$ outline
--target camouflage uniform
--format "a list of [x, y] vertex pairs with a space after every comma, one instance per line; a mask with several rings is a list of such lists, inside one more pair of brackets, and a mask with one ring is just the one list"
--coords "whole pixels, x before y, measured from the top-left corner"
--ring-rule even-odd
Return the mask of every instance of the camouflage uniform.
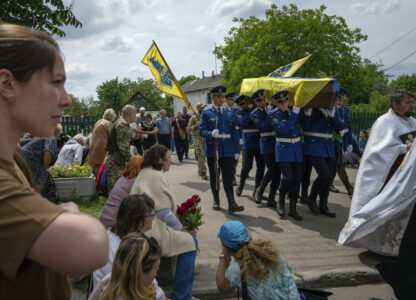
[[206, 165], [204, 153], [204, 139], [200, 135], [199, 129], [199, 125], [200, 124], [196, 125], [200, 120], [200, 115], [194, 114], [190, 119], [188, 125], [188, 130], [192, 133], [194, 140], [195, 155], [198, 157], [198, 175], [202, 176], [206, 175]]
[[115, 122], [112, 130], [111, 130], [107, 145], [107, 152], [105, 164], [105, 169], [107, 173], [107, 177], [108, 191], [109, 193], [118, 179], [123, 176], [125, 168], [131, 157], [130, 148], [130, 127], [128, 123], [121, 117]]

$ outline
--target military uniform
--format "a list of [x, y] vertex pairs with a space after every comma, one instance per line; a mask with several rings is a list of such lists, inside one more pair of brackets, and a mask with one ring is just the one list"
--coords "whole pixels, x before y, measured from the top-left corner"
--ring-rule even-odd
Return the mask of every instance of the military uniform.
[[[340, 192], [333, 187], [333, 181], [335, 177], [337, 172], [347, 191], [351, 197], [353, 193], [353, 188], [349, 181], [345, 168], [342, 162], [338, 161], [341, 159], [340, 151], [352, 151], [352, 147], [353, 141], [352, 134], [350, 126], [350, 120], [349, 111], [347, 107], [343, 106], [338, 106], [335, 110], [335, 117], [341, 121], [344, 125], [344, 129], [340, 132], [334, 130], [333, 134], [334, 146], [334, 151], [335, 153], [333, 163], [333, 168], [331, 176], [331, 181], [330, 190], [334, 192]], [[340, 93], [346, 94], [346, 90], [344, 88], [340, 88]], [[342, 150], [341, 147], [341, 141], [342, 143]]]
[[[296, 208], [301, 175], [303, 158], [302, 145], [300, 139], [300, 131], [297, 125], [300, 109], [295, 106], [292, 111], [288, 108], [284, 110], [277, 108], [271, 111], [269, 115], [271, 122], [276, 134], [275, 155], [275, 160], [279, 163], [282, 176], [280, 181], [279, 194], [278, 213], [281, 218], [285, 218], [285, 196], [289, 192], [290, 204], [289, 216], [297, 220], [302, 220], [302, 217], [297, 213]], [[271, 97], [282, 103], [288, 102], [288, 91], [280, 91]]]
[[131, 157], [130, 148], [130, 128], [129, 124], [125, 121], [123, 117], [120, 117], [115, 123], [110, 133], [107, 145], [107, 153], [105, 163], [105, 169], [107, 173], [107, 179], [108, 191], [109, 193], [118, 179], [123, 176], [125, 168]]
[[[218, 171], [222, 172], [223, 185], [227, 198], [229, 206], [228, 207], [230, 213], [244, 210], [244, 206], [239, 206], [235, 203], [232, 179], [233, 173], [233, 164], [237, 154], [239, 155], [239, 139], [238, 132], [235, 128], [234, 113], [229, 109], [213, 106], [204, 109], [201, 116], [200, 129], [200, 134], [205, 140], [205, 155], [207, 158], [210, 177], [210, 185], [214, 198], [213, 210], [218, 210], [220, 205], [219, 192], [216, 188], [216, 176], [216, 172], [215, 159], [217, 159], [218, 167]], [[224, 93], [226, 89], [222, 85], [211, 89], [211, 94]], [[217, 143], [217, 152], [216, 148]]]
[[[188, 129], [192, 134], [194, 142], [194, 144], [195, 154], [198, 159], [198, 175], [204, 178], [204, 179], [208, 179], [206, 175], [206, 162], [204, 154], [204, 140], [201, 136], [199, 130], [200, 115], [197, 113], [190, 118], [188, 125]], [[197, 109], [199, 104], [203, 107], [205, 106], [201, 103], [197, 104]]]
[[249, 173], [253, 166], [253, 159], [256, 158], [256, 165], [255, 188], [253, 194], [253, 198], [255, 195], [257, 190], [260, 185], [264, 175], [265, 165], [264, 158], [260, 152], [260, 133], [256, 127], [252, 122], [250, 118], [251, 109], [242, 109], [237, 112], [236, 117], [236, 124], [241, 128], [242, 132], [243, 139], [243, 143], [242, 147], [244, 155], [242, 169], [240, 175], [240, 182], [236, 192], [237, 196], [241, 196], [245, 183], [247, 177]]
[[250, 117], [252, 122], [259, 131], [260, 133], [260, 153], [263, 155], [265, 163], [267, 167], [267, 171], [262, 180], [259, 189], [258, 189], [255, 197], [256, 203], [260, 204], [263, 196], [264, 191], [268, 183], [271, 181], [270, 191], [267, 204], [268, 207], [276, 208], [275, 196], [280, 183], [280, 168], [279, 163], [276, 162], [275, 157], [275, 142], [276, 136], [269, 117], [268, 116], [268, 112], [266, 108], [257, 107], [251, 112]]
[[[344, 129], [344, 126], [339, 119], [335, 118], [334, 111], [332, 110], [318, 109], [314, 108], [309, 114], [305, 113], [303, 125], [305, 139], [304, 154], [309, 157], [318, 175], [312, 186], [310, 194], [307, 201], [309, 208], [313, 214], [317, 214], [321, 213], [330, 217], [336, 217], [335, 213], [329, 211], [327, 204], [328, 204], [328, 196], [331, 177], [333, 164], [334, 152], [334, 147], [332, 139], [332, 135], [333, 129], [340, 131]], [[316, 204], [316, 199], [319, 193], [320, 198], [319, 209]]]

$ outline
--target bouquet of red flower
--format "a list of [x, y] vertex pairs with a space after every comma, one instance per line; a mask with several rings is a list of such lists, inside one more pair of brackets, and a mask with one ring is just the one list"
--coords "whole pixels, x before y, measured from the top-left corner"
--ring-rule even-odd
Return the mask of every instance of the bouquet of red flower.
[[198, 230], [199, 226], [203, 224], [202, 219], [203, 214], [201, 212], [201, 207], [198, 207], [199, 202], [200, 204], [201, 199], [199, 195], [194, 195], [188, 199], [179, 206], [177, 208], [176, 212], [183, 226], [188, 230]]

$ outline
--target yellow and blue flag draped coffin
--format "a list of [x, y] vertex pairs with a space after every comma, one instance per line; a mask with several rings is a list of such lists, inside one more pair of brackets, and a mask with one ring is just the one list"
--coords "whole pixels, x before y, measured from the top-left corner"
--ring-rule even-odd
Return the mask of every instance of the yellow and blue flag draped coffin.
[[290, 106], [294, 105], [305, 108], [332, 108], [336, 99], [337, 93], [339, 89], [337, 80], [332, 78], [322, 78], [318, 79], [312, 78], [305, 78], [279, 77], [275, 78], [271, 77], [262, 77], [258, 78], [252, 78], [244, 79], [240, 89], [240, 95], [245, 95], [250, 97], [253, 93], [259, 89], [265, 89], [266, 102], [270, 102], [272, 95], [279, 91], [285, 90], [289, 91], [289, 104]]

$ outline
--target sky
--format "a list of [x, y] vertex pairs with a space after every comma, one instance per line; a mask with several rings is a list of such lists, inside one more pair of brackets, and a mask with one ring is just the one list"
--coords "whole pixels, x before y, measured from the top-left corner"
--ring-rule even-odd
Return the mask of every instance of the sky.
[[[252, 15], [262, 19], [265, 11], [274, 3], [279, 7], [293, 3], [301, 9], [317, 9], [323, 4], [327, 7], [326, 14], [344, 17], [350, 29], [361, 28], [363, 34], [368, 35], [368, 39], [358, 45], [361, 50], [361, 56], [383, 64], [385, 68], [389, 68], [416, 50], [416, 1], [408, 0], [283, 0], [146, 0], [63, 0], [67, 3], [74, 2], [73, 11], [76, 17], [83, 24], [82, 28], [65, 27], [66, 38], [57, 38], [64, 56], [67, 74], [67, 91], [79, 98], [92, 96], [96, 98], [96, 87], [105, 81], [116, 78], [129, 78], [135, 80], [139, 77], [147, 79], [153, 77], [148, 67], [142, 64], [141, 60], [154, 39], [177, 79], [191, 74], [201, 78], [203, 70], [206, 76], [221, 73], [221, 65], [212, 52], [216, 45], [224, 45], [224, 38], [236, 23], [232, 23], [233, 18], [247, 18]], [[387, 71], [394, 78], [399, 75], [416, 73], [416, 54]], [[375, 56], [374, 55], [414, 28], [414, 31], [404, 37], [390, 48]]]

